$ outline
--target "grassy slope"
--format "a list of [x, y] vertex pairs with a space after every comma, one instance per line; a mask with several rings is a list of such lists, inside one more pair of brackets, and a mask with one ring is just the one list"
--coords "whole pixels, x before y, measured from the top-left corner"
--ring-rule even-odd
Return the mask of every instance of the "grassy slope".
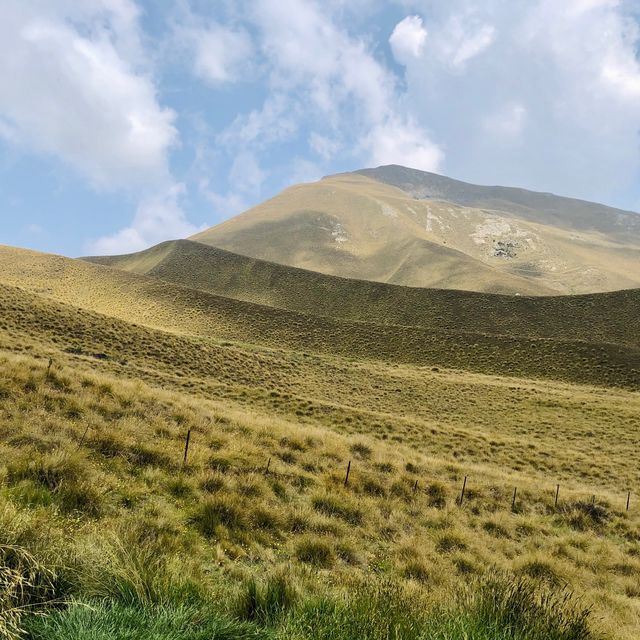
[[132, 272], [151, 276], [176, 284], [195, 288], [218, 295], [308, 314], [380, 324], [422, 327], [451, 332], [473, 331], [478, 333], [618, 343], [639, 346], [640, 340], [636, 324], [640, 300], [640, 289], [580, 296], [526, 297], [503, 296], [460, 291], [416, 288], [340, 278], [247, 257], [191, 241], [181, 240], [166, 242], [140, 253], [121, 256], [88, 258], [93, 262]]
[[[274, 198], [232, 219], [196, 235], [191, 239], [244, 255], [339, 276], [414, 286], [447, 288], [509, 294], [542, 295], [553, 293], [584, 293], [637, 287], [640, 283], [640, 233], [627, 223], [613, 224], [618, 218], [635, 221], [633, 216], [593, 205], [602, 216], [601, 224], [582, 226], [575, 221], [581, 206], [590, 212], [588, 204], [567, 205], [548, 212], [511, 203], [472, 202], [467, 205], [455, 203], [455, 193], [445, 193], [442, 199], [417, 199], [399, 188], [358, 174], [343, 174], [288, 189]], [[496, 251], [499, 243], [508, 244], [513, 250], [508, 258]]]
[[[640, 628], [637, 582], [640, 572], [636, 489], [640, 481], [633, 453], [640, 444], [640, 395], [606, 385], [637, 386], [637, 352], [633, 347], [432, 332], [424, 329], [338, 321], [247, 304], [79, 261], [3, 249], [0, 282], [22, 282], [22, 288], [0, 283], [0, 560], [15, 565], [15, 552], [23, 550], [54, 573], [50, 595], [115, 601], [116, 608], [79, 607], [34, 627], [34, 638], [78, 638], [113, 637], [113, 625], [137, 624], [140, 638], [183, 633], [204, 616], [215, 626], [252, 637], [341, 639], [389, 619], [387, 584], [399, 595], [400, 618], [407, 620], [407, 601], [417, 603], [404, 638], [495, 639], [484, 623], [469, 637], [474, 621], [455, 632], [427, 632], [419, 617], [493, 567], [535, 580], [538, 588], [566, 583], [596, 609], [597, 624], [609, 638], [635, 639]], [[342, 589], [358, 595], [361, 584], [381, 585], [382, 602], [368, 591], [363, 601], [349, 600], [329, 616], [307, 599], [287, 617], [264, 624], [245, 607], [241, 616], [254, 626], [230, 622], [244, 578], [286, 572], [291, 586], [308, 598], [317, 593], [343, 603]], [[533, 632], [501, 636], [509, 640], [591, 638]], [[188, 469], [179, 474], [185, 434], [192, 430]], [[469, 476], [465, 506], [461, 510], [454, 502], [464, 476]], [[597, 387], [547, 380], [543, 377], [595, 380]], [[372, 640], [393, 637], [393, 628], [365, 635]], [[553, 509], [555, 483], [562, 484], [560, 509]], [[630, 513], [623, 511], [628, 487], [634, 491]], [[35, 572], [33, 581], [46, 586], [49, 573]], [[342, 486], [347, 461], [352, 461], [349, 486]], [[519, 487], [516, 510], [510, 511], [513, 486]], [[28, 572], [32, 560], [23, 560], [17, 570]], [[454, 621], [465, 618], [454, 606]]]
[[[130, 324], [6, 287], [0, 297], [0, 430], [0, 544], [27, 547], [39, 561], [58, 572], [58, 594], [161, 606], [213, 592], [217, 603], [232, 603], [240, 578], [287, 569], [290, 581], [299, 591], [328, 593], [382, 576], [412, 590], [410, 600], [439, 600], [493, 566], [551, 584], [567, 581], [595, 610], [608, 637], [635, 638], [640, 624], [637, 594], [638, 559], [637, 507], [624, 513], [625, 489], [640, 482], [631, 452], [637, 447], [639, 400], [635, 393], [364, 362], [223, 344]], [[193, 430], [187, 473], [178, 475], [186, 430]], [[470, 475], [466, 506], [460, 510], [454, 503], [463, 475]], [[562, 482], [560, 510], [553, 510], [554, 482]], [[350, 484], [342, 487], [347, 460], [353, 460]], [[351, 637], [295, 634], [284, 625], [283, 637]], [[516, 512], [509, 509], [514, 484], [519, 490]], [[587, 506], [596, 493], [599, 512]], [[55, 359], [50, 375], [46, 373], [48, 357]], [[606, 446], [607, 456], [592, 455]]]
[[310, 353], [338, 355], [361, 359], [453, 367], [478, 372], [537, 377], [639, 388], [639, 348], [620, 344], [589, 342], [578, 340], [554, 340], [413, 327], [386, 326], [307, 315], [239, 301], [141, 276], [80, 261], [26, 251], [5, 249], [0, 254], [0, 281], [13, 285], [19, 284], [58, 300], [124, 320], [183, 334], [284, 348]]

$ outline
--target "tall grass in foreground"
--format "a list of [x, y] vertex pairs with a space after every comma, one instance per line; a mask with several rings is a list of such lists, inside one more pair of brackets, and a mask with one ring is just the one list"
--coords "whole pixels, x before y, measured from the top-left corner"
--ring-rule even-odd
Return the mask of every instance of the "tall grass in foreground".
[[216, 606], [203, 600], [171, 605], [146, 605], [104, 600], [71, 604], [68, 608], [54, 612], [47, 618], [33, 618], [27, 621], [31, 640], [261, 640], [535, 640], [597, 640], [588, 623], [590, 611], [582, 607], [567, 592], [549, 588], [525, 579], [494, 573], [475, 583], [448, 607], [430, 603], [424, 591], [387, 580], [364, 583], [341, 596], [331, 595], [302, 599], [282, 575], [262, 583], [251, 580], [245, 586], [234, 607]]
[[494, 574], [478, 581], [456, 599], [455, 604], [446, 608], [430, 606], [421, 593], [409, 591], [398, 583], [387, 581], [363, 585], [341, 600], [322, 599], [304, 603], [297, 610], [293, 610], [285, 624], [282, 638], [295, 638], [313, 640], [444, 640], [590, 640], [596, 637], [590, 629], [588, 621], [591, 611], [580, 606], [568, 592], [548, 588], [525, 579], [499, 574]]

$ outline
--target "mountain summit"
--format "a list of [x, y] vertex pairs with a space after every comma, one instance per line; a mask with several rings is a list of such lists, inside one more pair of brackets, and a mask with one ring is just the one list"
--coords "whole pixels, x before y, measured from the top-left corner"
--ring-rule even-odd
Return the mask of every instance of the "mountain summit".
[[431, 173], [393, 165], [324, 177], [318, 182], [293, 186], [273, 198], [233, 218], [192, 237], [196, 241], [244, 255], [332, 275], [420, 287], [437, 287], [509, 294], [536, 295], [600, 292], [640, 286], [640, 215], [589, 202], [516, 188], [473, 185]]

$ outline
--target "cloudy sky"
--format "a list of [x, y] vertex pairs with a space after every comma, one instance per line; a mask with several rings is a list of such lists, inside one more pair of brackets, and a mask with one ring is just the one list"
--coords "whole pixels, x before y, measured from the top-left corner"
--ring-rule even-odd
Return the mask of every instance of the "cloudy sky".
[[72, 255], [134, 251], [168, 238], [182, 237], [227, 218], [294, 183], [345, 170], [396, 163], [479, 183], [514, 185], [590, 199], [629, 209], [640, 210], [640, 0], [190, 0], [0, 0], [0, 242]]

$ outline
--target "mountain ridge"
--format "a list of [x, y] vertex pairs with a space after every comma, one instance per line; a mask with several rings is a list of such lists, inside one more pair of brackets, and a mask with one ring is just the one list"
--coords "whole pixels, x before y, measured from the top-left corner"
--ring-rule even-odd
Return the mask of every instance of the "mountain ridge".
[[[529, 295], [578, 294], [640, 287], [640, 215], [578, 200], [506, 187], [482, 187], [394, 165], [329, 176], [315, 183], [296, 185], [239, 215], [193, 236], [189, 239], [251, 257], [342, 277], [419, 287], [459, 289], [484, 292]], [[507, 202], [504, 194], [518, 193], [517, 202]]]

